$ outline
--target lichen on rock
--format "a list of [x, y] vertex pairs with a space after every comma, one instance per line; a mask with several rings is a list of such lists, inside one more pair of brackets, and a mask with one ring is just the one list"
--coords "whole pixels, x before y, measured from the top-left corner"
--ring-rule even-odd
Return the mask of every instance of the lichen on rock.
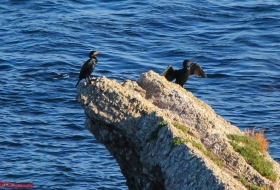
[[[85, 126], [112, 154], [120, 166], [121, 170], [127, 181], [127, 186], [132, 189], [247, 189], [238, 176], [242, 176], [249, 183], [261, 187], [267, 187], [271, 189], [279, 189], [279, 176], [275, 181], [271, 181], [260, 174], [251, 166], [244, 159], [239, 153], [234, 150], [227, 135], [232, 134], [243, 135], [244, 133], [215, 113], [211, 107], [180, 86], [169, 82], [163, 77], [152, 71], [141, 74], [138, 82], [128, 80], [122, 83], [103, 77], [98, 78], [89, 85], [84, 83], [78, 86], [77, 100], [84, 109], [86, 117]], [[275, 173], [280, 176], [279, 165], [267, 153], [266, 157], [273, 163]], [[175, 139], [181, 139], [177, 145], [172, 147]], [[223, 163], [218, 165], [216, 160]]]

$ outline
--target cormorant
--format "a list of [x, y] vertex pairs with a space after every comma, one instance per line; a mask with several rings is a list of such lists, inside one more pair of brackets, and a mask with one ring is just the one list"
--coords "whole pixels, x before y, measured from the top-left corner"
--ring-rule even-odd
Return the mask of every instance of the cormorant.
[[75, 87], [77, 87], [80, 82], [82, 79], [86, 79], [86, 81], [90, 83], [90, 76], [92, 72], [93, 72], [98, 61], [98, 59], [96, 55], [100, 53], [97, 51], [91, 51], [89, 54], [90, 59], [89, 59], [85, 62], [81, 68], [80, 73], [78, 79], [79, 77], [79, 79]]
[[195, 62], [193, 62], [188, 60], [184, 60], [183, 63], [183, 68], [178, 70], [174, 70], [172, 66], [173, 65], [169, 65], [163, 73], [162, 76], [163, 76], [169, 81], [173, 81], [176, 77], [176, 81], [175, 82], [183, 87], [184, 83], [188, 81], [189, 76], [194, 74], [198, 76], [200, 76], [204, 78], [207, 77], [206, 75], [200, 66]]

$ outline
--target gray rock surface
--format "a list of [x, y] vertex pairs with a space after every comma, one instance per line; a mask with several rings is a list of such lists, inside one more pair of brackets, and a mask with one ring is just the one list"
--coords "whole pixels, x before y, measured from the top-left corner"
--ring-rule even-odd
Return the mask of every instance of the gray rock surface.
[[[131, 189], [158, 189], [195, 190], [214, 189], [241, 190], [246, 188], [236, 176], [243, 175], [250, 183], [260, 186], [268, 187], [272, 189], [279, 189], [279, 177], [273, 182], [260, 175], [254, 168], [247, 164], [243, 157], [232, 149], [226, 134], [244, 134], [237, 127], [232, 125], [221, 117], [208, 105], [183, 88], [176, 84], [168, 82], [165, 78], [151, 71], [142, 74], [137, 82], [128, 80], [122, 83], [103, 77], [95, 79], [90, 85], [85, 83], [78, 86], [77, 93], [77, 100], [84, 109], [86, 117], [85, 126], [112, 154], [120, 166], [121, 170], [127, 181], [127, 186]], [[224, 163], [223, 167], [219, 166], [190, 142], [184, 142], [177, 146], [171, 146], [176, 138], [186, 139], [203, 145], [205, 150], [212, 152]], [[280, 176], [280, 166], [267, 153], [266, 158], [273, 162], [275, 172]], [[174, 123], [181, 123], [188, 131], [186, 132], [177, 128]], [[162, 121], [167, 122], [162, 125]]]

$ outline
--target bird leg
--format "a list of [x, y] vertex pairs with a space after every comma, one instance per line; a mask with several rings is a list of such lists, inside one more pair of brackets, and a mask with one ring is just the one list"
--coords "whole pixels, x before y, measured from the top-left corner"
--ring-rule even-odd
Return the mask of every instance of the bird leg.
[[91, 79], [89, 75], [87, 78], [86, 78], [88, 83], [91, 84]]

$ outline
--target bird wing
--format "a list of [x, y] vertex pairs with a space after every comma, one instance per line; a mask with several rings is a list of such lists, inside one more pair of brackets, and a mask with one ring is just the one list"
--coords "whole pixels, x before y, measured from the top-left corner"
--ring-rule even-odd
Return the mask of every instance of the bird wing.
[[82, 69], [83, 70], [87, 70], [91, 68], [92, 66], [92, 61], [93, 60], [89, 59], [83, 64]]
[[173, 65], [169, 65], [165, 70], [162, 75], [163, 76], [169, 81], [171, 81], [175, 79], [176, 77], [175, 71], [172, 66]]
[[195, 74], [196, 76], [200, 76], [204, 78], [208, 77], [207, 76], [202, 69], [197, 63], [195, 63], [191, 66], [192, 68], [191, 69], [192, 73], [190, 74]]
[[79, 76], [80, 79], [86, 78], [87, 74], [91, 67], [92, 66], [91, 61], [89, 58], [83, 65], [81, 68]]

